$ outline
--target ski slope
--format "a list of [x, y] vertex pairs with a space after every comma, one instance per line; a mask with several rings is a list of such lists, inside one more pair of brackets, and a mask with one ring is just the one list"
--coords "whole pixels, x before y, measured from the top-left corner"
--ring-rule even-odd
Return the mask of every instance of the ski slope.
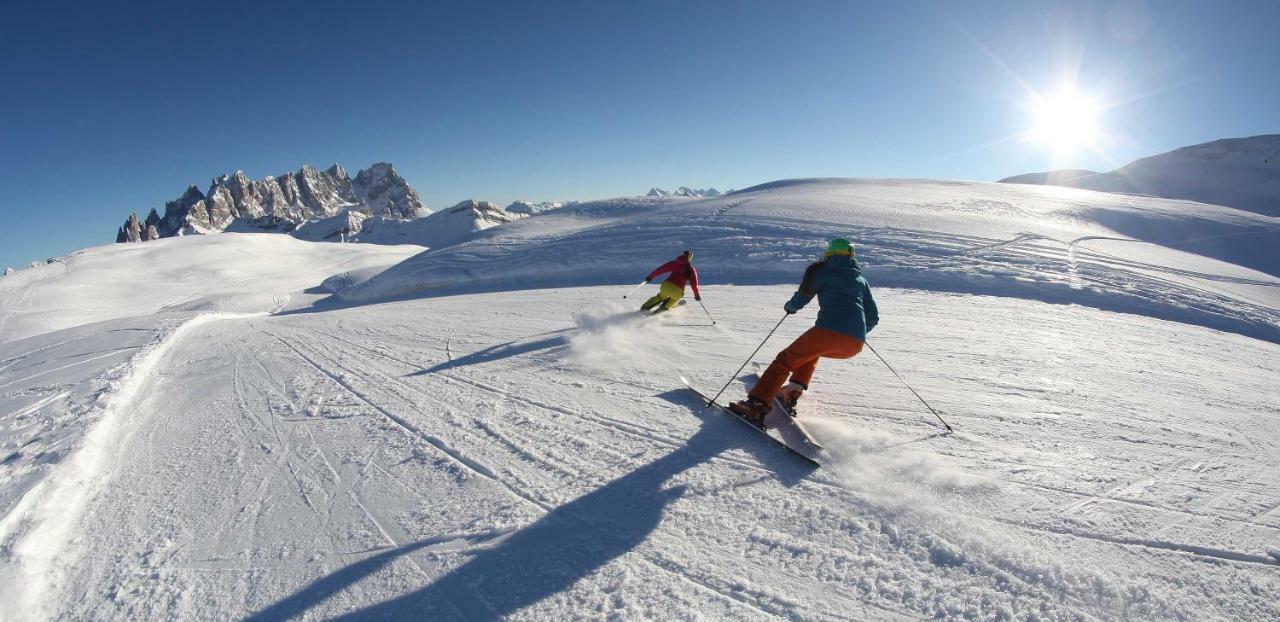
[[[1022, 187], [981, 198], [991, 184], [820, 181], [772, 186], [718, 199], [610, 201], [576, 206], [505, 224], [443, 249], [302, 242], [285, 236], [228, 234], [92, 249], [0, 284], [0, 602], [0, 620], [243, 619], [1038, 619], [1244, 620], [1280, 618], [1280, 388], [1273, 275], [1144, 240], [1061, 245], [1079, 235], [1120, 237], [1103, 222], [1155, 219], [1172, 224], [1144, 234], [1177, 245], [1179, 217], [1211, 220], [1227, 235], [1269, 235], [1274, 220], [1196, 204]], [[852, 230], [883, 313], [874, 345], [957, 429], [950, 436], [873, 355], [823, 363], [799, 411], [830, 455], [816, 471], [681, 389], [680, 374], [714, 392], [776, 322], [815, 241]], [[652, 265], [693, 244], [716, 326], [693, 304], [656, 318], [640, 318], [620, 298]], [[813, 308], [787, 320], [744, 373], [754, 373], [813, 321]], [[144, 287], [119, 285], [144, 272], [155, 275]], [[902, 200], [883, 205], [891, 186]]]
[[711, 283], [764, 284], [793, 283], [829, 238], [839, 235], [854, 240], [873, 285], [999, 295], [1085, 305], [1202, 325], [1280, 343], [1280, 256], [1273, 251], [1280, 240], [1280, 219], [1213, 205], [1044, 186], [949, 181], [819, 179], [775, 182], [711, 199], [672, 202], [640, 198], [579, 204], [485, 231], [462, 243], [429, 251], [339, 293], [344, 300], [360, 303], [397, 296], [522, 288], [543, 288], [637, 282], [660, 260], [692, 247], [700, 273]]

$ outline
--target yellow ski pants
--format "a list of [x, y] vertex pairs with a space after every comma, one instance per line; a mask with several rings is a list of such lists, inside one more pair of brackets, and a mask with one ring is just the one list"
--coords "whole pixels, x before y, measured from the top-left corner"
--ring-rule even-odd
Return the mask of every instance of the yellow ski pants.
[[663, 305], [663, 310], [671, 310], [684, 297], [684, 288], [675, 286], [669, 282], [664, 281], [660, 286], [660, 290], [658, 294], [650, 298], [642, 305], [641, 310], [649, 310], [659, 305]]

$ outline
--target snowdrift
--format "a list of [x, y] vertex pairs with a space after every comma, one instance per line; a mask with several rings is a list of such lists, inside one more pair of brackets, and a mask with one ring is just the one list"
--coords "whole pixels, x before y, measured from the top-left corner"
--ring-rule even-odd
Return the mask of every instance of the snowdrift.
[[705, 283], [792, 284], [830, 236], [853, 239], [873, 285], [1021, 297], [1058, 303], [1074, 303], [1202, 325], [1280, 343], [1280, 257], [1272, 251], [1280, 240], [1280, 220], [1220, 206], [1044, 186], [913, 180], [814, 179], [773, 182], [714, 199], [674, 202], [645, 198], [591, 202], [568, 207], [485, 231], [452, 246], [426, 251], [372, 278], [342, 290], [338, 296], [351, 304], [398, 297], [475, 291], [635, 283], [659, 263], [691, 247]]

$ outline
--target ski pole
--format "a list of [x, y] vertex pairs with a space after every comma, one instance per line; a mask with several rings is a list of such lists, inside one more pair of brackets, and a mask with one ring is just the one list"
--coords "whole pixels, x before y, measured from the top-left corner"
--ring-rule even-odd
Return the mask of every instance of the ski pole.
[[703, 302], [698, 298], [699, 305], [704, 309], [704, 311], [712, 322], [712, 325], [716, 325], [716, 321], [707, 308]]
[[626, 294], [622, 297], [625, 299], [630, 295], [634, 293], [641, 287], [648, 283], [647, 280], [640, 283]]
[[751, 354], [731, 377], [724, 387], [711, 399], [707, 403], [704, 407], [710, 407], [724, 392], [737, 376], [754, 357], [790, 314], [790, 313], [785, 314]]
[[934, 408], [928, 404], [913, 387], [902, 378], [898, 373], [875, 349], [869, 342], [867, 346], [886, 366], [928, 409], [931, 413], [935, 415], [949, 433], [953, 431], [950, 425], [946, 423]]

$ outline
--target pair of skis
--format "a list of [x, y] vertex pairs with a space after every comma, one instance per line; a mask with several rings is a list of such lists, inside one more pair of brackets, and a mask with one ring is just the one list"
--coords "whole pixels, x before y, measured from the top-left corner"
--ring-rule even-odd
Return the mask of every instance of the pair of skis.
[[788, 413], [777, 399], [773, 400], [772, 409], [764, 419], [765, 429], [761, 428], [726, 407], [716, 402], [698, 389], [684, 376], [680, 376], [682, 383], [691, 391], [701, 398], [705, 404], [716, 407], [773, 441], [780, 444], [790, 452], [815, 466], [820, 466], [819, 458], [824, 448], [816, 442], [799, 421]]

